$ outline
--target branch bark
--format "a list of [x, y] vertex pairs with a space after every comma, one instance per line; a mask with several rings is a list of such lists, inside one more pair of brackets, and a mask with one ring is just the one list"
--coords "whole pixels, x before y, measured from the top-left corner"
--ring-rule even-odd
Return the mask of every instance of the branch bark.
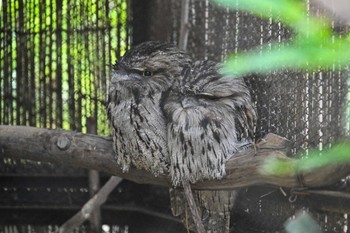
[[[54, 130], [20, 126], [0, 126], [0, 157], [17, 158], [63, 164], [65, 165], [98, 170], [139, 183], [146, 183], [167, 186], [171, 187], [170, 178], [166, 175], [160, 175], [156, 177], [146, 171], [130, 168], [128, 173], [123, 173], [121, 169], [115, 161], [111, 138], [58, 129]], [[264, 160], [270, 157], [274, 157], [283, 160], [293, 160], [286, 156], [289, 142], [285, 138], [272, 134], [268, 134], [262, 141], [255, 146], [243, 152], [237, 156], [227, 161], [226, 166], [226, 176], [220, 180], [206, 180], [191, 185], [193, 189], [212, 190], [231, 189], [253, 185], [272, 185], [286, 187], [299, 187], [302, 185], [308, 187], [319, 187], [331, 184], [350, 174], [350, 164], [324, 167], [298, 176], [294, 175], [284, 176], [283, 177], [261, 174], [259, 170]]]

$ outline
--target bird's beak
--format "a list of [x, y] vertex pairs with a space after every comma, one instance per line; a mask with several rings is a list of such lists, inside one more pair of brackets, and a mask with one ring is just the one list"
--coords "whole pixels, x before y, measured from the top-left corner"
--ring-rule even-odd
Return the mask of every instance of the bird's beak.
[[113, 82], [117, 82], [127, 80], [131, 79], [129, 78], [129, 74], [127, 72], [120, 70], [116, 70], [118, 71], [113, 71], [112, 74], [111, 81]]
[[142, 78], [139, 74], [133, 73], [129, 73], [123, 70], [117, 70], [112, 72], [112, 76], [111, 80], [112, 82], [129, 81], [134, 81], [141, 80]]

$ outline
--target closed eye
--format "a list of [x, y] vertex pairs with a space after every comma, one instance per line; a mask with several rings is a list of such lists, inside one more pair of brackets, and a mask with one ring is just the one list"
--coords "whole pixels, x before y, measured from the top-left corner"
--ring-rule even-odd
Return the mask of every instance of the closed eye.
[[197, 97], [206, 99], [211, 100], [216, 100], [221, 98], [221, 97], [213, 95], [214, 94], [208, 93], [197, 93], [196, 95]]

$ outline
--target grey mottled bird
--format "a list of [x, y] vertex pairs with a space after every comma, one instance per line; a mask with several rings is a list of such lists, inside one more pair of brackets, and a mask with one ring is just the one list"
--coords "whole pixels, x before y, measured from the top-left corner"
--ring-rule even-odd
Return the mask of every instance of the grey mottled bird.
[[[187, 215], [187, 207], [183, 192], [179, 187], [182, 181], [187, 181], [191, 183], [206, 179], [221, 179], [225, 174], [225, 161], [252, 142], [253, 132], [256, 116], [248, 90], [242, 79], [237, 79], [221, 75], [218, 71], [220, 65], [210, 61], [192, 61], [189, 55], [170, 44], [158, 42], [145, 42], [131, 49], [114, 65], [108, 91], [108, 115], [110, 120], [117, 161], [126, 172], [130, 166], [149, 171], [155, 175], [162, 174], [170, 174], [174, 188], [170, 190], [173, 213], [185, 219]], [[233, 191], [195, 191], [194, 195], [202, 220], [207, 232], [228, 232], [230, 211], [232, 207], [235, 194]]]

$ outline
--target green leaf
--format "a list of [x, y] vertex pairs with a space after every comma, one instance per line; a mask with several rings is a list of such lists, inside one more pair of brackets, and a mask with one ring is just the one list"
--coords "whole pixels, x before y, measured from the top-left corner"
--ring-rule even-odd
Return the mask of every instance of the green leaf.
[[284, 176], [288, 176], [295, 175], [297, 169], [296, 168], [297, 162], [293, 160], [283, 160], [275, 158], [267, 158], [260, 169], [260, 173], [266, 175], [271, 175], [283, 177]]
[[264, 73], [268, 73], [274, 70], [288, 69], [293, 70], [307, 69], [310, 70], [323, 68], [324, 69], [328, 69], [334, 66], [346, 65], [350, 63], [350, 48], [348, 39], [335, 38], [327, 43], [323, 43], [325, 39], [320, 37], [316, 39], [299, 39], [288, 45], [286, 44], [274, 44], [271, 46], [266, 46], [259, 50], [255, 50], [242, 54], [236, 54], [228, 58], [228, 59], [221, 71], [224, 74], [234, 74], [238, 77], [254, 72]]
[[328, 150], [320, 152], [315, 150], [311, 152], [308, 156], [300, 159], [294, 160], [282, 160], [278, 158], [273, 158], [267, 159], [261, 167], [260, 172], [265, 175], [270, 175], [283, 176], [294, 175], [298, 173], [310, 171], [316, 169], [318, 169], [322, 167], [340, 164], [350, 163], [350, 144], [338, 144]]
[[350, 145], [346, 144], [339, 144], [334, 146], [330, 149], [322, 152], [322, 154], [321, 155], [319, 151], [312, 151], [308, 156], [308, 158], [298, 160], [298, 164], [297, 166], [299, 171], [308, 171], [320, 168], [321, 167], [339, 164], [350, 163]]
[[316, 20], [312, 18], [308, 17], [307, 7], [305, 1], [295, 0], [233, 0], [212, 0], [216, 3], [226, 7], [239, 10], [246, 11], [261, 17], [266, 18], [270, 18], [277, 19], [288, 25], [300, 33], [309, 34], [314, 31], [320, 31], [324, 26]]
[[332, 36], [332, 31], [330, 27], [330, 23], [321, 22], [316, 18], [308, 15], [305, 1], [295, 0], [214, 0], [213, 1], [224, 6], [249, 12], [262, 17], [278, 20], [293, 28], [295, 33], [293, 38], [287, 43], [277, 43], [270, 45], [266, 45], [261, 48], [242, 54], [237, 54], [229, 58], [221, 71], [225, 74], [233, 74], [237, 77], [253, 72], [266, 73], [270, 72], [274, 70], [287, 69], [295, 70], [306, 69], [310, 70], [323, 68], [324, 69], [350, 64], [350, 53], [349, 38], [342, 38], [339, 36]]

